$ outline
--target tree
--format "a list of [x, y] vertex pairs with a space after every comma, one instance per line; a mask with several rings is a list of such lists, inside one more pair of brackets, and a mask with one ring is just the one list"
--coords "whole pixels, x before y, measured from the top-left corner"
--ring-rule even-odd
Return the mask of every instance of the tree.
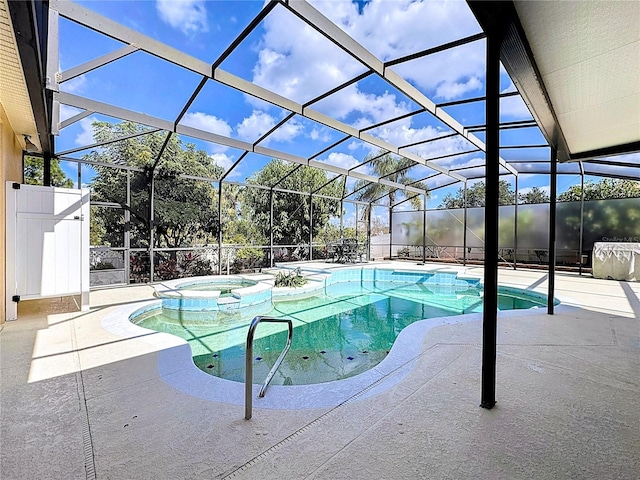
[[[326, 171], [314, 168], [298, 165], [293, 166], [287, 162], [274, 158], [262, 169], [247, 179], [248, 184], [267, 186], [276, 186], [281, 189], [309, 193], [291, 193], [258, 188], [247, 188], [244, 193], [241, 214], [243, 223], [249, 223], [256, 233], [249, 238], [255, 243], [269, 243], [271, 233], [270, 228], [271, 196], [273, 194], [273, 244], [296, 245], [309, 242], [310, 234], [310, 219], [312, 219], [314, 238], [332, 217], [339, 213], [339, 202], [325, 197], [314, 197], [312, 217], [310, 209], [311, 193], [329, 182]], [[342, 185], [338, 182], [331, 182], [322, 189], [323, 195], [340, 197]]]
[[548, 193], [543, 190], [535, 186], [525, 193], [519, 193], [518, 196], [520, 204], [531, 204], [548, 203], [550, 200]]
[[[90, 245], [95, 246], [112, 246], [104, 240], [105, 235], [106, 237], [107, 230], [104, 224], [104, 217], [98, 213], [99, 208], [91, 205], [90, 212]], [[118, 247], [122, 246], [121, 244], [117, 244], [114, 246]]]
[[[406, 185], [410, 184], [415, 187], [423, 189], [427, 192], [427, 186], [409, 175], [409, 169], [417, 164], [414, 161], [406, 158], [396, 158], [388, 153], [381, 155], [380, 151], [374, 154], [370, 154], [365, 157], [364, 162], [369, 162], [373, 169], [376, 176], [383, 177], [387, 180]], [[366, 180], [358, 180], [355, 185], [354, 189], [357, 193], [356, 198], [362, 201], [371, 202], [386, 196], [391, 207], [395, 202], [398, 189], [394, 187], [375, 182], [370, 182]], [[411, 205], [416, 209], [420, 209], [422, 206], [421, 196], [412, 193], [408, 193]], [[363, 211], [363, 219], [368, 214], [366, 207]]]
[[[94, 167], [97, 173], [91, 185], [93, 199], [101, 201], [114, 202], [129, 210], [131, 215], [132, 245], [147, 248], [151, 230], [155, 229], [155, 247], [173, 247], [188, 246], [198, 239], [205, 241], [212, 235], [216, 235], [218, 226], [217, 193], [210, 182], [183, 178], [181, 174], [215, 178], [220, 176], [223, 170], [212, 161], [205, 151], [197, 150], [193, 144], [184, 144], [176, 135], [170, 138], [160, 161], [155, 166], [156, 158], [166, 138], [166, 133], [150, 132], [144, 135], [108, 144], [86, 155], [85, 159], [115, 165], [111, 167], [98, 165]], [[94, 122], [94, 139], [101, 142], [113, 139], [129, 134], [145, 131], [144, 127], [128, 122], [113, 125], [107, 122]], [[120, 209], [101, 209], [99, 213], [106, 228], [103, 241], [116, 245], [120, 239], [109, 237], [121, 235], [122, 229], [112, 227], [124, 221]], [[131, 202], [127, 205], [126, 192], [126, 171], [116, 167], [120, 165], [127, 165], [142, 170], [131, 172]], [[153, 182], [154, 218], [151, 222], [150, 207], [152, 184]]]
[[[485, 203], [485, 196], [486, 186], [484, 181], [480, 181], [467, 188], [467, 207], [483, 207]], [[442, 200], [438, 208], [447, 209], [464, 208], [464, 187], [460, 187], [455, 195], [447, 194]], [[499, 201], [499, 205], [514, 205], [514, 192], [508, 182], [504, 180], [500, 180], [498, 193]]]
[[[41, 157], [28, 156], [24, 156], [24, 180], [25, 184], [34, 185], [44, 185], [44, 161]], [[74, 188], [74, 181], [68, 178], [61, 168], [59, 160], [51, 159], [51, 186], [57, 187], [70, 188]]]
[[[584, 183], [584, 200], [596, 200], [613, 199], [636, 198], [640, 197], [640, 181], [617, 179], [610, 179], [606, 178], [596, 182], [590, 180]], [[558, 202], [577, 201], [581, 201], [581, 185], [574, 185], [557, 197]]]

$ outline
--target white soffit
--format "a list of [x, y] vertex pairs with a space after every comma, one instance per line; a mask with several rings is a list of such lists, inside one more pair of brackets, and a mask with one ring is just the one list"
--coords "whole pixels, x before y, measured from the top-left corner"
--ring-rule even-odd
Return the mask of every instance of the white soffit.
[[515, 1], [515, 6], [570, 152], [573, 154], [640, 141], [640, 1], [584, 1], [558, 2]]
[[0, 104], [5, 112], [13, 130], [23, 144], [22, 134], [27, 134], [31, 136], [31, 141], [39, 147], [39, 139], [25, 80], [8, 9], [7, 0], [0, 0]]

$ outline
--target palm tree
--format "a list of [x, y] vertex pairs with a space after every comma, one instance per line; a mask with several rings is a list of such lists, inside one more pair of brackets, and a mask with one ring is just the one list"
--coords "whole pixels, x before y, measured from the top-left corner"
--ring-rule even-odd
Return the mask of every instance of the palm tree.
[[[389, 153], [382, 150], [375, 154], [370, 154], [365, 157], [363, 164], [370, 163], [374, 171], [376, 176], [398, 183], [412, 186], [423, 189], [428, 192], [426, 184], [411, 177], [408, 173], [409, 169], [417, 164], [414, 161], [403, 157], [396, 158]], [[375, 183], [364, 180], [358, 180], [353, 191], [357, 192], [356, 199], [370, 203], [386, 196], [388, 198], [390, 206], [394, 205], [396, 198], [397, 188], [379, 183]], [[416, 210], [422, 208], [421, 196], [417, 194], [409, 197], [409, 201]], [[363, 218], [366, 218], [370, 204], [363, 210]]]

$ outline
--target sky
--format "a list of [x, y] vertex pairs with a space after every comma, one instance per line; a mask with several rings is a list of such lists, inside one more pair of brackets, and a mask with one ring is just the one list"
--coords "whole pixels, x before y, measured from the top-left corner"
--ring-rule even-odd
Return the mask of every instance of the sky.
[[[420, 106], [377, 75], [371, 75], [317, 102], [316, 97], [365, 72], [364, 66], [279, 4], [221, 64], [220, 69], [302, 104], [312, 102], [309, 107], [358, 130], [417, 110]], [[372, 0], [364, 2], [314, 0], [309, 3], [383, 62], [391, 60], [482, 32], [465, 1]], [[82, 6], [207, 63], [214, 63], [263, 7], [264, 2], [187, 0], [93, 1], [76, 2]], [[200, 75], [139, 51], [61, 84], [60, 90], [174, 122], [201, 79]], [[208, 81], [179, 123], [253, 144], [291, 112], [234, 90], [218, 82]], [[392, 66], [392, 70], [435, 103], [485, 96], [485, 41], [479, 40], [459, 47]], [[264, 147], [350, 169], [378, 148], [352, 138], [324, 152], [326, 148], [344, 137], [343, 133], [297, 114], [259, 144]], [[407, 148], [425, 159], [450, 155], [435, 162], [446, 168], [483, 165], [484, 155], [480, 152], [467, 153], [473, 145], [461, 137], [447, 136], [453, 129], [427, 112], [367, 130], [371, 135], [396, 145], [406, 145], [441, 136], [447, 138]], [[62, 72], [122, 47], [121, 43], [61, 17], [59, 66]], [[93, 143], [91, 123], [97, 120], [119, 121], [94, 113], [61, 130], [55, 146], [58, 153]], [[182, 140], [206, 151], [216, 163], [228, 169], [243, 152], [229, 147], [182, 136]], [[465, 126], [484, 124], [484, 101], [444, 108], [445, 112]], [[538, 127], [502, 131], [501, 146], [545, 144]], [[269, 162], [270, 157], [250, 153], [226, 178], [240, 183]], [[519, 95], [501, 100], [501, 120], [507, 122], [533, 118]], [[548, 160], [549, 148], [511, 149], [502, 149], [501, 156], [508, 160]], [[526, 174], [528, 165], [520, 163], [519, 191], [523, 193], [535, 186], [549, 191], [549, 175]], [[428, 181], [431, 192], [428, 207], [436, 207], [447, 193], [455, 193], [462, 184], [438, 189], [451, 178], [440, 176]], [[559, 193], [580, 181], [577, 164], [561, 167], [573, 174], [559, 176]], [[501, 73], [501, 92], [516, 91], [504, 68]], [[80, 111], [63, 104], [60, 113], [62, 121]], [[420, 166], [411, 173], [418, 178], [434, 172]], [[74, 165], [62, 163], [69, 176], [77, 178]], [[91, 169], [83, 171], [82, 184], [91, 181]], [[370, 175], [370, 165], [356, 170]], [[501, 177], [513, 184], [513, 175]], [[87, 150], [72, 154], [79, 159]], [[480, 167], [467, 172], [483, 172]]]

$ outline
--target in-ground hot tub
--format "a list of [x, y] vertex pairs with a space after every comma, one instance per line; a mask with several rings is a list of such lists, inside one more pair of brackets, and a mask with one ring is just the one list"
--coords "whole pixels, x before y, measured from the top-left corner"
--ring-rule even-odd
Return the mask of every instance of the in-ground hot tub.
[[245, 276], [235, 276], [217, 276], [199, 277], [196, 281], [182, 279], [167, 281], [155, 287], [155, 295], [162, 300], [162, 308], [170, 310], [191, 311], [214, 311], [229, 310], [266, 303], [271, 303], [273, 281], [269, 279], [252, 279]]

